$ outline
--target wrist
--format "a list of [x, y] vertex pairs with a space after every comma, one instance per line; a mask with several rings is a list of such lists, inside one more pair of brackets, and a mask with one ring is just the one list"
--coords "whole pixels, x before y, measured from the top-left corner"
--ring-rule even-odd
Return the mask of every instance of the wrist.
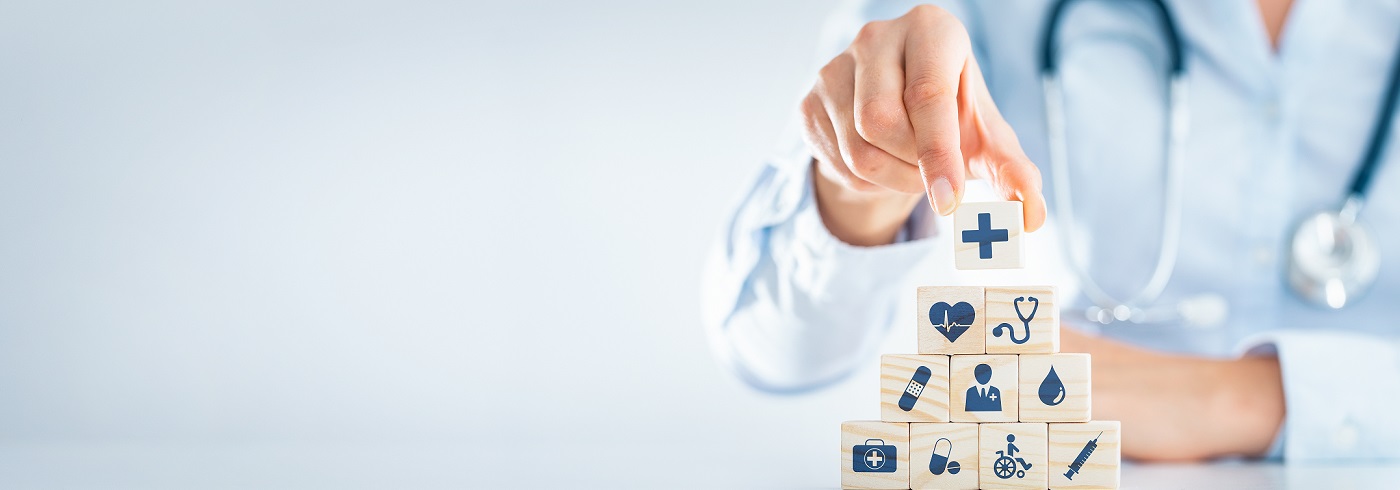
[[811, 168], [815, 201], [823, 223], [833, 236], [845, 243], [857, 246], [878, 246], [892, 244], [915, 206], [922, 201], [922, 194], [907, 194], [890, 191], [864, 192], [852, 190], [824, 175], [814, 160]]
[[1213, 374], [1219, 381], [1212, 402], [1214, 427], [1219, 455], [1237, 455], [1253, 457], [1261, 457], [1266, 455], [1284, 420], [1285, 410], [1281, 373], [1277, 358], [1271, 357], [1247, 357], [1241, 359], [1226, 361], [1211, 361]]

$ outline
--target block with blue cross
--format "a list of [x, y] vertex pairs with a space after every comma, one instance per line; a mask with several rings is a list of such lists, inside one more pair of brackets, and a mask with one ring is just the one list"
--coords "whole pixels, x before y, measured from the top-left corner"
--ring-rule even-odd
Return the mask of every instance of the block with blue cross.
[[964, 202], [954, 211], [954, 256], [956, 268], [962, 270], [993, 269], [1023, 268], [1024, 253], [1021, 237], [1023, 233], [1023, 212], [1022, 203], [1018, 201], [998, 201], [994, 202]]

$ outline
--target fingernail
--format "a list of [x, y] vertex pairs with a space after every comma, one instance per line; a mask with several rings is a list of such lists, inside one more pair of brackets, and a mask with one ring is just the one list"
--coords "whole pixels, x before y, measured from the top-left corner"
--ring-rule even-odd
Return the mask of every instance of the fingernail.
[[946, 178], [939, 177], [935, 180], [931, 187], [931, 192], [934, 202], [935, 210], [941, 215], [947, 215], [951, 213], [955, 205], [955, 195], [950, 183]]

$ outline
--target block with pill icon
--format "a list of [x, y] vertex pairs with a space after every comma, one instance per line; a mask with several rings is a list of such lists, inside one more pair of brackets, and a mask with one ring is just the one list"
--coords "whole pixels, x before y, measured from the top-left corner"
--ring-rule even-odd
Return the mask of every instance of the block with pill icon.
[[954, 231], [953, 235], [955, 268], [962, 270], [999, 269], [1015, 269], [1024, 267], [1024, 251], [1022, 242], [1023, 226], [1023, 204], [1018, 201], [995, 201], [991, 202], [962, 202], [954, 211]]
[[1110, 489], [1120, 487], [1121, 461], [1120, 444], [1121, 424], [1117, 421], [1093, 421], [1080, 423], [1048, 423], [1049, 451], [1049, 489]]
[[917, 300], [916, 305], [918, 349], [919, 354], [983, 354], [985, 350], [985, 289], [978, 286], [923, 286], [916, 289]]
[[1010, 286], [1006, 287], [986, 287], [984, 296], [986, 323], [985, 351], [989, 354], [1050, 354], [1059, 352], [1060, 327], [1058, 307], [1056, 300], [1056, 289], [1052, 286]]
[[984, 489], [1047, 489], [1048, 469], [1047, 423], [987, 423], [979, 425], [979, 486]]
[[1018, 422], [1019, 410], [1018, 358], [1014, 355], [958, 355], [950, 357], [949, 389], [950, 393], [949, 417], [952, 422]]
[[1019, 420], [1025, 422], [1083, 422], [1091, 420], [1091, 358], [1089, 354], [1077, 353], [1019, 355]]
[[909, 461], [909, 424], [874, 421], [848, 421], [841, 424], [841, 459], [842, 463], [841, 484], [842, 488], [869, 489], [908, 489]]
[[979, 425], [971, 423], [910, 423], [910, 473], [909, 489], [975, 489], [979, 487], [978, 464]]
[[948, 422], [948, 387], [949, 357], [941, 355], [882, 355], [881, 360], [880, 396], [881, 404], [881, 420], [887, 422]]

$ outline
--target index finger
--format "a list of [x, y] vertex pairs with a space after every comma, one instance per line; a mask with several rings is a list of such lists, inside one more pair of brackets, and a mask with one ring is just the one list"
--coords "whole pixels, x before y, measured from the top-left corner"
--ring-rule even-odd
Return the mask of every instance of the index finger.
[[970, 52], [970, 43], [964, 30], [956, 20], [940, 17], [930, 28], [913, 30], [907, 37], [905, 50], [906, 80], [904, 100], [913, 131], [919, 168], [931, 203], [938, 214], [947, 215], [954, 210], [963, 193], [966, 169], [961, 147], [958, 95], [962, 84], [962, 74]]

